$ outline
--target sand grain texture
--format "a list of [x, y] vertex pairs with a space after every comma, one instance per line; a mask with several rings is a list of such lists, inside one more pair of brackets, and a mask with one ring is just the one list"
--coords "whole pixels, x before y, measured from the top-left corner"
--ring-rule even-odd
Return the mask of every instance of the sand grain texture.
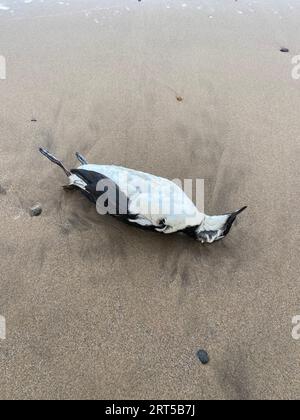
[[[191, 1], [183, 11], [180, 1], [167, 10], [167, 2], [134, 2], [128, 0], [114, 3], [115, 10], [91, 11], [90, 18], [81, 12], [78, 4], [47, 17], [38, 12], [33, 18], [26, 9], [13, 17], [1, 12], [0, 53], [7, 59], [7, 80], [0, 80], [1, 101], [0, 110], [0, 210], [1, 244], [0, 313], [7, 319], [7, 339], [0, 342], [0, 399], [170, 398], [209, 399], [298, 398], [300, 389], [299, 372], [299, 344], [291, 338], [291, 318], [299, 312], [299, 130], [300, 82], [291, 78], [291, 56], [299, 53], [299, 5], [292, 10], [279, 1], [282, 19], [272, 12], [272, 1], [266, 7], [254, 5], [254, 13], [234, 2], [211, 11], [197, 9], [199, 1]], [[75, 165], [74, 153], [78, 150], [91, 161], [119, 164], [171, 178], [204, 178], [206, 182], [206, 210], [209, 214], [229, 211], [244, 205], [250, 206], [228, 238], [212, 246], [202, 246], [187, 238], [161, 236], [142, 232], [98, 215], [83, 196], [63, 191], [64, 174], [37, 153], [39, 145], [47, 147], [71, 166]], [[204, 347], [210, 355], [210, 363], [203, 367], [195, 354]], [[44, 211], [39, 218], [31, 218], [27, 210], [39, 201]], [[290, 54], [279, 53], [283, 45], [289, 48]]]

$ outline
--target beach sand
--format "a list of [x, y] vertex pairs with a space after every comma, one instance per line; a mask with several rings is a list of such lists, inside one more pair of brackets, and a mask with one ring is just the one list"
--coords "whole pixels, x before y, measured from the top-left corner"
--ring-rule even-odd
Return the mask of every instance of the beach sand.
[[[6, 318], [7, 338], [0, 341], [0, 399], [290, 399], [299, 397], [299, 343], [292, 338], [292, 317], [300, 313], [299, 206], [299, 137], [300, 81], [292, 78], [292, 57], [300, 53], [299, 1], [237, 2], [192, 0], [138, 1], [130, 0], [98, 1], [79, 0], [68, 5], [53, 2], [18, 4], [9, 10], [0, 10], [0, 55], [5, 56], [7, 80], [0, 80], [1, 103], [0, 108], [0, 222], [1, 240], [0, 314]], [[181, 236], [162, 236], [138, 230], [97, 214], [93, 206], [78, 193], [67, 193], [60, 188], [66, 181], [63, 172], [40, 156], [37, 148], [46, 146], [70, 167], [76, 166], [74, 153], [78, 150], [94, 163], [118, 164], [170, 178], [205, 178], [205, 211], [210, 214], [223, 213], [245, 205], [249, 206], [225, 241], [205, 246]], [[195, 356], [199, 348], [209, 352], [210, 363], [204, 367]], [[29, 216], [29, 208], [39, 202], [43, 208], [42, 216], [34, 218]], [[282, 47], [288, 48], [290, 53], [279, 52]]]

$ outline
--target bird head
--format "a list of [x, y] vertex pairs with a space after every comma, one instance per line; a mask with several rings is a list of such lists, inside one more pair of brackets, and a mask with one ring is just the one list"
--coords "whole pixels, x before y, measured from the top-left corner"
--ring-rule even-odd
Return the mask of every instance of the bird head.
[[201, 224], [196, 228], [195, 234], [197, 240], [203, 243], [212, 243], [216, 241], [224, 238], [230, 231], [232, 226], [238, 215], [244, 211], [248, 207], [244, 207], [234, 212], [218, 216], [207, 216], [206, 214]]

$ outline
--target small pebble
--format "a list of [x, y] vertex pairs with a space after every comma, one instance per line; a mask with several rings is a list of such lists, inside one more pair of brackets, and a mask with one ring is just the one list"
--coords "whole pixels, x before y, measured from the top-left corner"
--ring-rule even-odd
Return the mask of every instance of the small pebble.
[[42, 208], [40, 204], [38, 204], [30, 208], [30, 215], [31, 217], [35, 217], [40, 216], [42, 212]]
[[31, 122], [37, 122], [37, 119], [33, 118], [32, 117]]
[[5, 188], [0, 185], [0, 194], [2, 195], [6, 195], [7, 192]]
[[178, 102], [183, 102], [183, 97], [179, 96], [176, 97], [176, 98]]
[[200, 350], [197, 352], [197, 356], [201, 363], [205, 365], [209, 363], [210, 360], [208, 354], [205, 350]]
[[284, 53], [288, 53], [289, 51], [289, 49], [287, 48], [281, 48], [280, 51]]

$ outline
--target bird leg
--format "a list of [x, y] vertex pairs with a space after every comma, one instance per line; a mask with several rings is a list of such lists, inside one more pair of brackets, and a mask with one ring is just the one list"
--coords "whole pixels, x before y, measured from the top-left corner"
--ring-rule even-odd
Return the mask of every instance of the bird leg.
[[54, 156], [47, 150], [43, 148], [40, 148], [39, 150], [41, 154], [42, 154], [49, 159], [49, 160], [57, 165], [62, 168], [66, 175], [69, 177], [72, 175], [70, 171], [66, 169], [62, 162], [59, 160]]
[[88, 163], [86, 159], [78, 152], [76, 152], [76, 157], [82, 165], [88, 165]]

